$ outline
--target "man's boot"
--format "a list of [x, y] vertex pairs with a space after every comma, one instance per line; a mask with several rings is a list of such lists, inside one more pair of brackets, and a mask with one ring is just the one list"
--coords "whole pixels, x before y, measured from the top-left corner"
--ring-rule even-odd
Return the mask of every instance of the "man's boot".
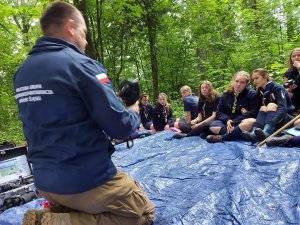
[[40, 225], [41, 219], [45, 213], [51, 212], [50, 209], [42, 209], [40, 210], [27, 210], [23, 218], [22, 225]]
[[276, 137], [272, 138], [269, 140], [267, 140], [266, 145], [269, 147], [279, 146], [281, 147], [285, 146], [286, 147], [292, 147], [292, 144], [291, 146], [290, 141], [294, 136], [286, 134], [287, 135], [284, 135], [280, 137]]
[[72, 225], [71, 218], [71, 213], [45, 213], [42, 218], [40, 224], [43, 225]]
[[56, 206], [56, 205], [49, 208], [42, 209], [38, 210], [27, 210], [25, 214], [24, 215], [22, 225], [40, 225], [42, 217], [47, 213], [66, 213], [75, 212], [77, 211], [63, 206]]
[[268, 137], [274, 132], [275, 128], [275, 126], [271, 124], [265, 124], [263, 131], [261, 128], [256, 128], [254, 131], [255, 134], [257, 138], [260, 142], [264, 140]]

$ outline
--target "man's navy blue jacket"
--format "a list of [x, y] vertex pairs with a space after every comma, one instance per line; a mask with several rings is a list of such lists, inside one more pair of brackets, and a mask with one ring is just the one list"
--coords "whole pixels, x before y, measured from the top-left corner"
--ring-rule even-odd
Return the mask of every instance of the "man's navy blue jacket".
[[[234, 96], [234, 92], [227, 92], [223, 94], [220, 98], [219, 105], [218, 103], [217, 110], [217, 119], [221, 121], [225, 124], [226, 124], [228, 120], [232, 120], [233, 121], [233, 125], [238, 125], [243, 119], [250, 118], [256, 118], [259, 109], [261, 105], [261, 102], [258, 94], [252, 88], [246, 87], [245, 90], [238, 95], [237, 100], [236, 106], [235, 113], [232, 112], [235, 97]], [[242, 108], [246, 108], [247, 112], [243, 114], [241, 111]]]
[[61, 39], [42, 37], [36, 43], [28, 57], [16, 72], [14, 81], [15, 95], [19, 109], [19, 116], [23, 123], [23, 130], [28, 144], [29, 160], [32, 164], [35, 184], [38, 189], [57, 194], [71, 194], [83, 192], [99, 186], [111, 178], [116, 174], [116, 168], [111, 160], [110, 143], [109, 137], [120, 139], [126, 138], [138, 127], [140, 122], [138, 113], [126, 109], [117, 97], [102, 65], [86, 56], [74, 45]]

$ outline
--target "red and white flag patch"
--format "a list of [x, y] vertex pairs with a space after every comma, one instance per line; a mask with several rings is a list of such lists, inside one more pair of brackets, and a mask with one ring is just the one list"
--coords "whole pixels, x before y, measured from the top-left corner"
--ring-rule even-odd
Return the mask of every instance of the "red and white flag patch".
[[99, 73], [101, 74], [97, 74], [96, 76], [99, 82], [101, 83], [105, 83], [109, 82], [109, 80], [106, 74], [104, 73]]

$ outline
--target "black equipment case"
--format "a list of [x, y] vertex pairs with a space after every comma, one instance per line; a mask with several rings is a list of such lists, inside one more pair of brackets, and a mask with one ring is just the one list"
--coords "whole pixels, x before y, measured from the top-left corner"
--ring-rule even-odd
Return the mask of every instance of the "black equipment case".
[[27, 159], [27, 146], [16, 147], [12, 144], [13, 145], [4, 145], [7, 147], [0, 146], [0, 214], [7, 209], [16, 206], [24, 204], [38, 197], [36, 189], [33, 183], [33, 179], [31, 167]]

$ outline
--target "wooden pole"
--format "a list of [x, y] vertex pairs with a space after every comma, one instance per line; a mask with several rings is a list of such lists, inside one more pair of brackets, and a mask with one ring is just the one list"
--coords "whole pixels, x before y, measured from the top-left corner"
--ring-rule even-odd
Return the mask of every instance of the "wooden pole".
[[268, 140], [269, 139], [276, 136], [284, 130], [291, 125], [297, 120], [300, 118], [300, 114], [298, 115], [290, 121], [275, 132], [264, 140], [257, 145], [257, 147], [259, 147], [266, 143]]

